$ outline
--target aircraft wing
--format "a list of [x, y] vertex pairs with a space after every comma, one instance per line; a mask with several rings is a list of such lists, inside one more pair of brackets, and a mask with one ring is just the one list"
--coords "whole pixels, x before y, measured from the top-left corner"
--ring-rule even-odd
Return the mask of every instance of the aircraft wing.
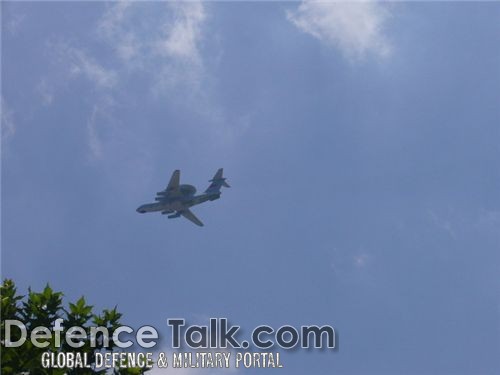
[[172, 175], [168, 184], [165, 190], [168, 192], [178, 191], [179, 190], [180, 176], [180, 170], [175, 170]]
[[182, 216], [199, 226], [203, 226], [203, 223], [187, 208], [180, 211], [178, 211]]
[[179, 193], [180, 175], [180, 170], [175, 170], [172, 174], [172, 175], [166, 189], [160, 192], [157, 192], [157, 195], [155, 199], [157, 201], [162, 201], [170, 197], [171, 198], [177, 196], [180, 192]]

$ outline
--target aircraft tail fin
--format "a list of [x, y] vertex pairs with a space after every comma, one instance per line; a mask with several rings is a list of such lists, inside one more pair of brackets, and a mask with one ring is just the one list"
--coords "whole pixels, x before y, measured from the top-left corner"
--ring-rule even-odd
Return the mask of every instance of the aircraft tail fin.
[[223, 177], [223, 168], [219, 168], [213, 178], [208, 182], [212, 182], [211, 183], [204, 193], [219, 193], [222, 186], [228, 188], [231, 186], [226, 182], [226, 178]]

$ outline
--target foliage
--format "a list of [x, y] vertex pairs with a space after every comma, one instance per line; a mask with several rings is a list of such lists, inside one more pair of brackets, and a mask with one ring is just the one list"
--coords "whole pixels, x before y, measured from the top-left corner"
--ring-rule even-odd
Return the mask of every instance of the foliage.
[[[83, 328], [87, 333], [90, 326], [106, 327], [112, 337], [112, 332], [119, 326], [122, 314], [117, 311], [116, 307], [110, 310], [105, 309], [99, 314], [93, 313], [93, 306], [87, 304], [83, 296], [74, 303], [69, 303], [69, 309], [64, 308], [62, 300], [63, 296], [62, 292], [56, 292], [47, 284], [41, 293], [34, 292], [30, 289], [27, 297], [18, 295], [15, 284], [12, 280], [6, 279], [0, 287], [1, 305], [1, 335], [2, 339], [1, 364], [1, 373], [5, 375], [27, 373], [32, 375], [47, 374], [59, 375], [96, 374], [105, 374], [106, 370], [97, 370], [85, 368], [65, 369], [43, 368], [41, 362], [41, 354], [48, 351], [56, 354], [63, 352], [86, 353], [90, 364], [95, 364], [95, 351], [106, 352], [112, 352], [116, 347], [111, 337], [106, 347], [102, 335], [97, 337], [95, 348], [91, 347], [89, 338], [84, 339], [84, 345], [77, 349], [71, 347], [64, 339], [65, 332], [69, 327], [78, 326]], [[56, 346], [55, 335], [50, 339], [44, 340], [50, 344], [45, 348], [39, 348], [33, 345], [29, 338], [33, 329], [40, 326], [50, 328], [58, 318], [64, 319], [60, 347]], [[19, 347], [5, 347], [5, 320], [19, 320], [27, 327], [27, 339], [24, 344]], [[128, 369], [115, 369], [113, 374], [127, 375], [142, 374], [146, 371], [137, 367]], [[11, 334], [11, 342], [19, 339], [21, 334], [19, 328], [13, 327]]]

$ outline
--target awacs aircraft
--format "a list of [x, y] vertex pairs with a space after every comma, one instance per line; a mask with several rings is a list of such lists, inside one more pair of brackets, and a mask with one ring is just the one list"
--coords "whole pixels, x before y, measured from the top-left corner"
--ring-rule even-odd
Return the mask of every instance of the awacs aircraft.
[[195, 195], [196, 189], [194, 186], [186, 184], [180, 184], [180, 170], [175, 170], [172, 175], [168, 184], [165, 190], [158, 192], [156, 198], [157, 203], [144, 204], [137, 208], [137, 212], [141, 213], [161, 211], [162, 214], [169, 214], [168, 218], [179, 218], [181, 215], [199, 226], [203, 226], [203, 223], [190, 211], [189, 207], [208, 201], [212, 201], [220, 198], [222, 186], [226, 187], [230, 187], [226, 182], [223, 176], [223, 170], [221, 167], [210, 181], [211, 183], [204, 193], [199, 195]]

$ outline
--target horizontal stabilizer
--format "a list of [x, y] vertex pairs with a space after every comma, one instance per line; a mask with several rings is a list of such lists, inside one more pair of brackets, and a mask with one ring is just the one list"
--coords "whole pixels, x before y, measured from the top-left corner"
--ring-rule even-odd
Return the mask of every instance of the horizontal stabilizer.
[[208, 182], [212, 182], [206, 190], [205, 193], [211, 194], [215, 193], [219, 193], [222, 186], [228, 188], [231, 186], [226, 182], [226, 178], [223, 177], [223, 168], [219, 168], [213, 178]]

